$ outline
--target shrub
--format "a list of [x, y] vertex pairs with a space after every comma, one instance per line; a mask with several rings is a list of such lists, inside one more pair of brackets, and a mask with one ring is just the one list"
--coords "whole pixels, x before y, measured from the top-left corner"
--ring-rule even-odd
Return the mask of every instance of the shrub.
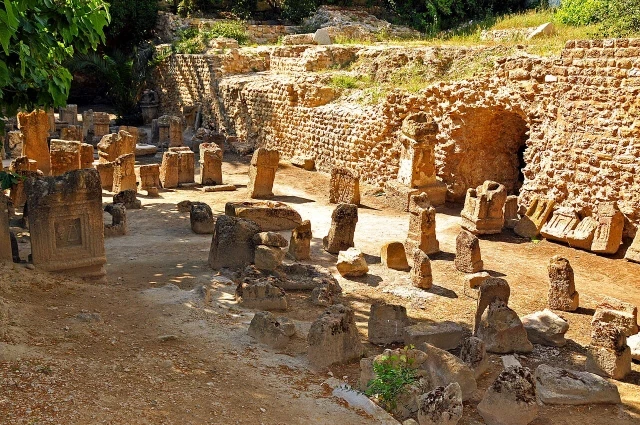
[[158, 0], [110, 0], [111, 24], [105, 29], [106, 43], [109, 48], [129, 52], [143, 41], [150, 38], [157, 21], [158, 4]]
[[250, 18], [257, 8], [257, 0], [235, 0], [232, 5], [231, 10], [238, 18], [246, 20]]
[[417, 381], [416, 371], [410, 367], [412, 362], [405, 354], [388, 356], [379, 361], [374, 362], [373, 369], [376, 375], [375, 379], [370, 381], [366, 392], [367, 396], [377, 396], [385, 409], [392, 411], [396, 409], [398, 397], [405, 391], [407, 386], [412, 384]]
[[600, 10], [604, 7], [607, 0], [563, 0], [560, 7], [557, 12], [557, 17], [559, 21], [568, 25], [578, 26], [594, 24], [600, 21]]
[[191, 28], [184, 30], [179, 33], [179, 39], [174, 44], [174, 52], [184, 54], [201, 54], [208, 49], [210, 39], [221, 37], [231, 38], [237, 40], [239, 44], [246, 44], [249, 40], [244, 24], [240, 21], [218, 21], [211, 28], [202, 30], [195, 28]]
[[602, 10], [601, 14], [602, 26], [599, 34], [606, 37], [626, 37], [640, 33], [640, 2], [637, 0], [608, 0]]
[[309, 16], [315, 12], [318, 6], [317, 0], [279, 0], [279, 7], [281, 11], [281, 16], [286, 19], [294, 23], [300, 23], [305, 18]]

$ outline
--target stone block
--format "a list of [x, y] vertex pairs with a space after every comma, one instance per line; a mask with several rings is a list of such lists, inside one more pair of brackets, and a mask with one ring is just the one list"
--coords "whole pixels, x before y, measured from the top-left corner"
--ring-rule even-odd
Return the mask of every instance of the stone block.
[[95, 167], [99, 174], [102, 189], [106, 190], [111, 191], [113, 187], [114, 163], [110, 162], [111, 163], [98, 163]]
[[224, 215], [217, 218], [214, 229], [208, 263], [214, 269], [219, 269], [225, 267], [241, 269], [254, 262], [254, 251], [253, 236], [261, 230], [257, 224], [249, 220]]
[[596, 229], [598, 226], [598, 222], [592, 217], [588, 216], [583, 218], [573, 231], [567, 232], [566, 239], [570, 246], [574, 248], [578, 248], [590, 251]]
[[526, 238], [534, 238], [538, 236], [542, 228], [552, 213], [555, 205], [555, 201], [542, 198], [536, 195], [533, 198], [525, 214], [519, 221], [513, 230], [519, 235]]
[[339, 273], [344, 277], [359, 277], [365, 275], [369, 269], [363, 254], [361, 251], [352, 247], [343, 251], [339, 251], [338, 258], [336, 266]]
[[172, 188], [177, 188], [179, 180], [179, 155], [177, 152], [173, 152], [167, 151], [163, 155], [162, 163], [160, 167], [159, 178], [163, 188], [167, 189]]
[[271, 201], [250, 201], [248, 202], [230, 202], [225, 205], [225, 214], [229, 216], [241, 218], [255, 222], [260, 227], [260, 231], [272, 231], [291, 230], [302, 224], [302, 220], [300, 215], [296, 210], [284, 203]]
[[456, 269], [465, 273], [476, 273], [482, 271], [483, 267], [483, 262], [481, 258], [480, 246], [479, 239], [470, 232], [463, 229], [458, 235], [456, 239], [456, 256], [454, 262]]
[[408, 270], [410, 268], [408, 263], [404, 245], [402, 242], [390, 242], [385, 244], [381, 248], [381, 253], [380, 253], [382, 265], [384, 265], [391, 269], [403, 271]]
[[462, 392], [459, 384], [455, 382], [445, 387], [441, 386], [423, 395], [419, 396], [418, 401], [418, 421], [420, 425], [456, 425], [461, 418], [463, 413]]
[[306, 220], [292, 231], [289, 247], [288, 255], [297, 261], [310, 259], [310, 245], [312, 238], [312, 234], [311, 225], [309, 220]]
[[408, 235], [405, 244], [406, 252], [412, 252], [416, 249], [421, 249], [426, 255], [434, 254], [439, 252], [439, 242], [436, 236], [436, 212], [429, 202], [428, 197], [424, 192], [419, 195], [412, 196], [409, 211], [410, 214]]
[[507, 305], [510, 297], [510, 288], [506, 280], [499, 278], [490, 277], [482, 282], [479, 288], [478, 298], [474, 323], [474, 336], [476, 332], [482, 316], [484, 312], [491, 303], [496, 300], [502, 301]]
[[167, 150], [178, 154], [178, 186], [195, 182], [195, 153], [191, 151], [188, 147], [171, 147]]
[[214, 234], [215, 220], [211, 207], [204, 203], [198, 202], [191, 204], [190, 213], [190, 223], [192, 231], [197, 234]]
[[426, 343], [444, 350], [451, 350], [457, 348], [460, 344], [464, 335], [464, 329], [457, 323], [449, 321], [434, 323], [422, 323], [406, 327], [404, 330], [404, 341], [405, 345], [412, 345], [417, 346], [421, 343]]
[[199, 148], [200, 158], [201, 182], [202, 185], [219, 185], [223, 183], [222, 178], [222, 170], [223, 150], [215, 143], [202, 143]]
[[637, 231], [636, 235], [632, 243], [627, 250], [624, 258], [628, 261], [638, 263], [640, 263], [640, 231]]
[[329, 203], [360, 205], [360, 193], [359, 184], [360, 176], [356, 171], [343, 167], [334, 167], [331, 170]]
[[570, 232], [574, 231], [580, 222], [580, 220], [577, 214], [573, 209], [562, 208], [553, 212], [553, 214], [549, 220], [549, 221], [544, 224], [541, 230], [541, 235], [550, 240], [554, 240], [562, 242], [567, 242], [567, 237]]
[[611, 297], [605, 296], [601, 302], [597, 305], [596, 310], [592, 319], [592, 324], [599, 321], [613, 324], [623, 332], [628, 337], [638, 333], [639, 330], [637, 322], [637, 308], [636, 306]]
[[622, 241], [624, 226], [624, 215], [619, 211], [616, 203], [603, 203], [598, 205], [596, 213], [597, 217], [598, 225], [595, 230], [591, 248], [592, 252], [605, 254], [615, 254], [618, 250]]
[[430, 289], [433, 283], [432, 272], [430, 261], [429, 257], [421, 250], [416, 248], [412, 254], [413, 265], [410, 274], [410, 278], [413, 286], [423, 289]]
[[91, 144], [83, 143], [80, 146], [80, 169], [88, 168], [92, 168], [94, 159], [94, 148]]
[[142, 190], [148, 190], [152, 188], [161, 188], [160, 175], [160, 164], [149, 164], [135, 167], [135, 171], [138, 188]]
[[531, 343], [548, 346], [559, 347], [566, 345], [565, 333], [570, 329], [568, 322], [546, 308], [545, 310], [536, 312], [526, 316], [521, 319], [527, 333], [528, 338]]
[[537, 399], [541, 402], [548, 405], [581, 405], [604, 404], [617, 404], [621, 401], [618, 389], [614, 384], [592, 373], [581, 371], [563, 369], [542, 364], [535, 370], [536, 393]]
[[261, 270], [268, 270], [270, 271], [275, 270], [281, 265], [285, 255], [285, 251], [278, 247], [260, 245], [255, 247], [255, 252], [254, 263], [256, 267]]
[[371, 343], [378, 344], [383, 344], [402, 343], [404, 340], [404, 328], [410, 324], [405, 306], [382, 303], [375, 303], [371, 305], [368, 323], [368, 339]]
[[113, 184], [112, 191], [116, 193], [127, 190], [137, 191], [137, 184], [135, 172], [135, 157], [133, 153], [119, 156], [113, 163]]
[[520, 366], [512, 366], [503, 371], [490, 386], [477, 408], [478, 412], [482, 417], [486, 425], [527, 425], [535, 419], [538, 413], [538, 408], [535, 391], [535, 381], [529, 369]]
[[308, 336], [309, 347], [308, 352], [308, 359], [313, 366], [322, 368], [335, 364], [347, 363], [358, 359], [363, 356], [364, 350], [354, 318], [354, 313], [351, 308], [338, 304], [329, 307], [317, 320], [312, 323]]
[[105, 205], [104, 211], [112, 216], [112, 222], [110, 225], [104, 224], [104, 233], [105, 237], [120, 236], [126, 235], [128, 228], [127, 229], [126, 208], [124, 204], [118, 203], [113, 203]]
[[113, 162], [121, 156], [130, 154], [135, 155], [135, 142], [134, 138], [130, 133], [123, 131], [119, 131], [118, 133], [103, 135], [97, 146], [100, 163], [104, 163]]
[[489, 368], [489, 364], [484, 342], [479, 338], [471, 336], [473, 337], [466, 338], [462, 341], [460, 351], [459, 357], [467, 366], [473, 370], [476, 379], [482, 375]]
[[482, 186], [476, 188], [467, 190], [464, 207], [461, 213], [461, 226], [472, 233], [477, 234], [496, 234], [501, 232], [504, 225], [504, 209], [507, 196], [507, 192], [505, 186], [493, 181], [485, 181]]
[[520, 218], [518, 214], [518, 208], [519, 210], [518, 201], [518, 196], [514, 195], [509, 195], [506, 199], [504, 207], [504, 227], [511, 229], [515, 227]]
[[568, 260], [560, 256], [555, 256], [550, 259], [548, 267], [548, 271], [550, 282], [548, 294], [548, 304], [551, 309], [566, 311], [576, 311], [579, 305], [579, 293], [575, 290], [574, 275], [573, 270]]
[[248, 193], [251, 198], [269, 198], [273, 197], [273, 186], [280, 156], [278, 150], [271, 150], [264, 148], [259, 148], [253, 154], [249, 169], [249, 182], [247, 186]]
[[18, 124], [19, 128], [23, 135], [22, 155], [32, 160], [36, 161], [38, 169], [42, 171], [45, 176], [50, 175], [51, 171], [50, 153], [47, 141], [49, 133], [49, 120], [46, 111], [42, 110], [38, 110], [30, 113], [19, 112], [17, 116]]
[[142, 209], [141, 201], [137, 199], [136, 191], [128, 189], [130, 190], [126, 190], [116, 193], [113, 197], [113, 203], [115, 204], [120, 203], [124, 205], [128, 209]]
[[245, 308], [264, 310], [287, 310], [288, 306], [288, 302], [285, 291], [265, 281], [259, 281], [254, 283], [243, 283], [237, 286], [235, 297], [239, 305]]
[[335, 254], [341, 251], [345, 251], [355, 245], [353, 241], [356, 226], [358, 219], [358, 209], [357, 205], [351, 204], [339, 204], [334, 210], [332, 214], [332, 220], [331, 227], [327, 236], [323, 238], [323, 247], [325, 251]]
[[295, 325], [286, 317], [277, 317], [271, 313], [262, 311], [264, 312], [257, 312], [252, 319], [249, 326], [248, 334], [259, 342], [275, 348], [284, 348], [289, 344], [290, 340], [296, 333]]
[[70, 171], [81, 169], [81, 143], [76, 141], [69, 141], [57, 139], [52, 139], [50, 145], [51, 175], [58, 176]]

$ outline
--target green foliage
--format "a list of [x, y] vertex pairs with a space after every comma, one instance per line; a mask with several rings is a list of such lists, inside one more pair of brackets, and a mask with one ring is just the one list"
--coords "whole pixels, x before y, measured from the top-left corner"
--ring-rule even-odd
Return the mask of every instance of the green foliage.
[[242, 21], [218, 21], [210, 28], [205, 30], [201, 30], [197, 28], [189, 28], [179, 33], [179, 39], [174, 44], [174, 49], [176, 53], [187, 54], [202, 54], [208, 47], [210, 42], [213, 38], [220, 37], [231, 38], [237, 40], [239, 44], [247, 44], [249, 37]]
[[357, 78], [352, 76], [339, 74], [331, 77], [330, 83], [332, 87], [344, 89], [352, 89], [358, 87], [358, 82]]
[[18, 108], [33, 109], [40, 107], [62, 106], [66, 104], [72, 77], [70, 72], [62, 64], [77, 52], [84, 53], [97, 48], [104, 40], [103, 28], [108, 24], [110, 18], [107, 4], [102, 0], [21, 0], [17, 1], [3, 0], [0, 5], [0, 113], [7, 115], [13, 114]]
[[252, 14], [257, 8], [257, 0], [235, 0], [232, 4], [231, 10], [238, 18], [246, 20], [251, 18]]
[[109, 48], [129, 52], [136, 46], [145, 40], [150, 38], [152, 31], [155, 27], [157, 19], [158, 5], [158, 0], [108, 0], [111, 5], [111, 22], [105, 31], [107, 41], [106, 43]]
[[379, 361], [374, 362], [373, 367], [376, 377], [369, 382], [366, 392], [367, 396], [377, 396], [385, 409], [392, 411], [396, 409], [398, 397], [405, 391], [407, 386], [412, 384], [418, 380], [415, 369], [411, 369], [412, 359], [407, 358], [406, 354], [387, 356]]
[[602, 26], [599, 34], [606, 37], [627, 37], [640, 34], [640, 1], [636, 0], [607, 0], [605, 6], [602, 10]]
[[315, 12], [318, 6], [318, 2], [315, 0], [278, 0], [279, 6], [283, 18], [294, 23], [300, 23], [305, 18], [309, 16]]
[[601, 18], [600, 12], [604, 7], [607, 0], [563, 0], [560, 7], [557, 11], [557, 17], [559, 21], [565, 24], [577, 26], [583, 25], [587, 25], [599, 22]]
[[25, 178], [10, 171], [2, 170], [0, 173], [0, 190], [4, 191], [5, 190], [10, 189], [14, 185], [18, 183]]
[[146, 87], [146, 83], [156, 62], [153, 58], [154, 49], [151, 45], [140, 48], [135, 48], [131, 55], [115, 49], [110, 55], [101, 55], [94, 52], [78, 55], [67, 64], [73, 72], [83, 72], [96, 74], [102, 81], [107, 82], [109, 88], [107, 94], [115, 109], [117, 115], [122, 123], [124, 118], [133, 120], [131, 124], [135, 123], [138, 112], [137, 104], [143, 91]]

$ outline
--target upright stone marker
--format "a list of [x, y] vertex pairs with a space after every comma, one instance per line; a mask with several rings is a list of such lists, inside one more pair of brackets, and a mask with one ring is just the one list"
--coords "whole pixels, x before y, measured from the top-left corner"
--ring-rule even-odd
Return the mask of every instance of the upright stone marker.
[[22, 155], [36, 161], [38, 169], [42, 171], [45, 175], [50, 175], [51, 171], [50, 154], [47, 141], [49, 133], [49, 120], [46, 112], [42, 110], [38, 110], [30, 113], [18, 113], [18, 119], [19, 127], [22, 132], [24, 137], [23, 144]]

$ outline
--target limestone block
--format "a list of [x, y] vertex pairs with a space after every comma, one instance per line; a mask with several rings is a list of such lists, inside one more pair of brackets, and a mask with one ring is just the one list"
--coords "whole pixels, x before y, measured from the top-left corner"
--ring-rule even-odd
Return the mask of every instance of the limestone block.
[[360, 205], [359, 173], [353, 170], [343, 167], [333, 167], [331, 171], [330, 189], [329, 202], [338, 204], [343, 203], [347, 204]]
[[163, 155], [162, 163], [160, 167], [159, 178], [163, 188], [167, 189], [170, 188], [177, 188], [179, 180], [179, 155], [177, 152], [173, 152], [167, 151]]
[[255, 314], [250, 323], [248, 331], [249, 336], [253, 337], [259, 342], [275, 348], [282, 348], [287, 346], [290, 340], [296, 333], [295, 325], [286, 317], [277, 317], [270, 312], [262, 311]]
[[509, 195], [505, 201], [504, 212], [504, 218], [505, 222], [504, 227], [511, 229], [515, 227], [520, 218], [518, 214], [518, 196], [514, 195]]
[[130, 133], [123, 131], [119, 131], [118, 133], [103, 135], [97, 146], [98, 149], [99, 161], [101, 163], [113, 162], [121, 156], [130, 154], [134, 155], [135, 149], [134, 137]]
[[481, 258], [479, 239], [470, 232], [463, 229], [458, 235], [456, 239], [456, 255], [454, 263], [457, 270], [467, 273], [476, 273], [483, 270], [483, 262]]
[[187, 147], [171, 147], [167, 150], [178, 154], [178, 185], [186, 184], [190, 183], [194, 183], [195, 179], [195, 153]]
[[102, 137], [110, 133], [110, 118], [108, 113], [104, 112], [93, 112], [93, 130], [94, 138], [101, 141]]
[[51, 169], [50, 154], [47, 141], [49, 133], [49, 122], [47, 114], [44, 110], [39, 110], [29, 113], [19, 112], [17, 117], [19, 128], [23, 135], [22, 155], [37, 162], [38, 169], [46, 175], [50, 175]]
[[83, 143], [80, 146], [80, 168], [92, 168], [94, 159], [94, 148], [91, 144]]
[[508, 304], [510, 293], [510, 288], [506, 280], [499, 278], [495, 278], [491, 277], [483, 281], [480, 286], [478, 296], [476, 311], [474, 322], [474, 336], [478, 328], [482, 315], [486, 309], [493, 301], [498, 300], [502, 301], [506, 304]]
[[464, 207], [461, 213], [461, 226], [472, 233], [477, 234], [496, 234], [501, 232], [504, 225], [504, 209], [507, 196], [507, 192], [505, 186], [493, 181], [485, 181], [482, 186], [476, 188], [467, 190]]
[[22, 156], [24, 137], [21, 130], [19, 130], [7, 131], [7, 145], [5, 149], [12, 159]]
[[487, 390], [482, 400], [477, 407], [478, 412], [482, 417], [487, 425], [526, 425], [530, 423], [536, 418], [538, 411], [535, 390], [535, 382], [529, 369], [519, 366], [513, 366], [504, 370]]
[[573, 270], [568, 260], [560, 256], [555, 256], [550, 259], [548, 269], [550, 284], [548, 294], [548, 304], [551, 309], [566, 311], [575, 311], [579, 305], [579, 293], [575, 290], [574, 275]]
[[314, 33], [308, 33], [306, 34], [295, 34], [285, 35], [282, 39], [282, 45], [313, 45], [317, 44], [314, 39]]
[[439, 252], [439, 243], [436, 236], [436, 212], [429, 202], [428, 197], [424, 192], [419, 195], [412, 196], [409, 211], [410, 215], [408, 235], [405, 244], [407, 252], [412, 252], [416, 249], [421, 249], [426, 255], [434, 254]]
[[519, 221], [513, 230], [519, 235], [526, 238], [533, 238], [538, 236], [543, 226], [546, 222], [553, 211], [555, 205], [555, 201], [542, 198], [536, 195], [534, 196], [530, 205], [526, 213]]
[[105, 237], [118, 236], [126, 235], [127, 231], [126, 207], [120, 203], [113, 203], [105, 205], [104, 211], [108, 213], [112, 216], [112, 224], [109, 225], [105, 224], [104, 229], [104, 233]]
[[591, 247], [591, 251], [598, 253], [609, 254], [615, 254], [618, 250], [622, 241], [624, 226], [624, 215], [619, 211], [616, 203], [603, 203], [598, 205], [596, 214], [597, 216], [598, 226], [595, 231], [593, 241]]
[[313, 36], [313, 40], [315, 44], [322, 45], [328, 45], [332, 44], [332, 41], [330, 36], [327, 30], [322, 28], [320, 28], [315, 32]]
[[268, 201], [252, 201], [248, 202], [230, 202], [225, 205], [225, 214], [229, 216], [242, 218], [253, 221], [260, 227], [260, 231], [272, 231], [291, 230], [302, 224], [302, 220], [300, 214], [294, 209], [288, 205], [280, 202]]
[[133, 153], [119, 156], [113, 163], [113, 186], [112, 191], [116, 193], [127, 190], [137, 191], [137, 185], [135, 171], [135, 157]]
[[631, 262], [640, 263], [640, 231], [638, 231], [632, 243], [627, 250], [625, 257], [626, 260]]
[[580, 222], [580, 220], [576, 212], [573, 209], [561, 208], [553, 212], [553, 213], [549, 221], [544, 224], [541, 230], [541, 235], [550, 240], [554, 240], [562, 242], [567, 242], [567, 236], [570, 232], [574, 231]]
[[592, 324], [599, 321], [602, 322], [611, 323], [618, 327], [627, 337], [638, 333], [637, 314], [637, 308], [636, 306], [611, 297], [605, 296], [601, 302], [597, 305], [596, 310], [592, 319]]
[[312, 239], [312, 234], [311, 225], [309, 220], [306, 220], [292, 231], [289, 247], [288, 255], [297, 261], [310, 259], [310, 243]]
[[462, 397], [462, 392], [459, 384], [454, 382], [444, 387], [438, 387], [432, 391], [419, 397], [418, 402], [419, 409], [418, 412], [418, 421], [420, 425], [456, 425], [462, 417], [463, 410]]
[[410, 277], [413, 286], [423, 289], [430, 289], [433, 283], [432, 272], [430, 261], [429, 257], [421, 250], [416, 248], [413, 252], [412, 257], [413, 263], [413, 267], [411, 268]]
[[113, 196], [113, 203], [115, 204], [119, 203], [124, 205], [128, 209], [142, 209], [141, 201], [137, 199], [137, 195], [136, 191], [130, 189], [118, 192]]
[[290, 163], [294, 166], [301, 168], [307, 171], [311, 171], [315, 170], [315, 159], [310, 156], [300, 155], [296, 155], [290, 159]]
[[260, 232], [254, 236], [253, 241], [256, 246], [261, 245], [269, 246], [274, 247], [286, 247], [288, 244], [287, 240], [281, 235], [275, 232]]
[[151, 188], [157, 188], [161, 187], [160, 176], [160, 164], [148, 164], [135, 167], [136, 178], [138, 185], [139, 189], [148, 191]]
[[258, 225], [251, 221], [225, 215], [218, 217], [215, 224], [212, 240], [208, 263], [214, 269], [219, 269], [224, 267], [235, 268], [243, 268], [254, 262], [254, 246], [252, 240], [254, 235], [260, 231]]
[[135, 149], [135, 156], [137, 157], [148, 156], [154, 156], [158, 151], [158, 147], [154, 145], [144, 144], [136, 144]]
[[587, 348], [587, 355], [586, 370], [593, 373], [619, 380], [623, 379], [631, 370], [631, 351], [627, 343], [625, 334], [613, 323], [601, 322], [600, 321], [592, 323], [591, 343]]
[[352, 247], [344, 251], [339, 251], [338, 258], [336, 266], [339, 273], [344, 277], [359, 277], [365, 275], [369, 269], [363, 254], [361, 251]]
[[77, 125], [78, 121], [77, 114], [77, 105], [69, 104], [64, 107], [59, 107], [59, 120], [68, 124], [69, 125], [73, 126]]
[[449, 321], [442, 321], [444, 322], [420, 323], [415, 325], [409, 326], [404, 329], [404, 344], [417, 346], [421, 343], [427, 343], [444, 350], [451, 350], [457, 348], [461, 343], [464, 333], [464, 329], [457, 323]]
[[133, 138], [133, 143], [134, 147], [138, 143], [139, 139], [139, 130], [137, 127], [131, 126], [121, 126], [118, 128], [118, 132], [123, 131], [129, 133]]
[[55, 176], [61, 175], [68, 171], [77, 170], [81, 168], [81, 143], [76, 141], [68, 141], [57, 139], [52, 139], [50, 145], [51, 170], [51, 174]]
[[496, 300], [490, 304], [483, 314], [475, 335], [484, 341], [488, 352], [497, 353], [509, 353], [518, 352], [527, 353], [533, 351], [533, 346], [528, 339], [527, 332], [517, 314], [502, 301]]
[[329, 307], [317, 320], [312, 323], [308, 336], [309, 347], [308, 352], [308, 357], [311, 364], [316, 367], [326, 367], [338, 363], [346, 363], [358, 359], [363, 355], [364, 351], [354, 319], [354, 313], [351, 308], [338, 304]]
[[106, 261], [104, 244], [102, 200], [102, 191], [98, 171], [93, 169], [74, 170], [58, 177], [48, 177], [26, 180], [25, 184], [28, 195], [29, 215], [33, 264], [40, 269], [47, 271], [62, 271], [88, 278], [97, 278], [102, 279], [105, 275], [104, 265]]
[[590, 251], [596, 229], [598, 226], [598, 222], [592, 217], [586, 216], [588, 217], [583, 218], [574, 230], [567, 232], [566, 239], [571, 247], [578, 248]]
[[222, 178], [222, 168], [223, 152], [216, 143], [202, 143], [199, 148], [200, 158], [201, 184], [206, 185], [219, 185], [223, 183]]
[[205, 203], [198, 202], [196, 203], [192, 203], [190, 210], [190, 223], [192, 231], [197, 234], [214, 234], [215, 220], [211, 207]]
[[278, 247], [261, 245], [255, 247], [254, 262], [257, 269], [264, 270], [275, 270], [281, 265], [285, 255], [285, 251]]
[[482, 375], [489, 367], [489, 363], [484, 342], [479, 338], [471, 336], [473, 337], [466, 338], [462, 341], [459, 356], [464, 363], [473, 370], [476, 379]]
[[543, 364], [538, 366], [535, 372], [536, 394], [538, 400], [544, 404], [553, 405], [580, 405], [603, 404], [617, 404], [621, 401], [617, 386], [602, 378], [592, 373], [558, 368]]
[[110, 162], [108, 163], [98, 163], [95, 167], [99, 174], [102, 189], [110, 191], [112, 190], [113, 186], [114, 162]]
[[263, 281], [259, 281], [254, 283], [243, 283], [237, 286], [235, 296], [239, 305], [246, 308], [264, 310], [287, 310], [288, 306], [288, 301], [284, 291], [268, 282]]
[[550, 21], [539, 26], [527, 36], [528, 41], [529, 40], [546, 37], [554, 35], [556, 32], [555, 26]]
[[521, 319], [527, 333], [528, 338], [531, 343], [557, 347], [561, 347], [566, 345], [565, 333], [570, 329], [568, 322], [546, 308], [545, 310], [536, 312], [526, 316]]
[[69, 126], [61, 129], [60, 132], [60, 139], [68, 141], [76, 141], [80, 142], [83, 140], [82, 129], [81, 127], [74, 125]]
[[276, 173], [278, 166], [280, 155], [277, 150], [271, 150], [264, 148], [259, 148], [254, 152], [249, 169], [249, 182], [247, 186], [248, 193], [251, 198], [270, 198], [274, 196], [272, 191]]
[[325, 251], [335, 254], [341, 251], [345, 251], [354, 246], [353, 240], [356, 226], [358, 219], [358, 206], [351, 204], [339, 204], [334, 210], [332, 214], [332, 220], [331, 227], [327, 236], [323, 238], [323, 247]]
[[381, 248], [381, 263], [391, 269], [400, 270], [409, 270], [409, 265], [408, 263], [404, 245], [402, 242], [391, 242], [384, 244]]
[[409, 321], [405, 307], [400, 305], [388, 304], [381, 302], [371, 304], [370, 313], [368, 321], [368, 339], [371, 343], [378, 344], [383, 344], [402, 343], [404, 340], [404, 328], [409, 325]]

